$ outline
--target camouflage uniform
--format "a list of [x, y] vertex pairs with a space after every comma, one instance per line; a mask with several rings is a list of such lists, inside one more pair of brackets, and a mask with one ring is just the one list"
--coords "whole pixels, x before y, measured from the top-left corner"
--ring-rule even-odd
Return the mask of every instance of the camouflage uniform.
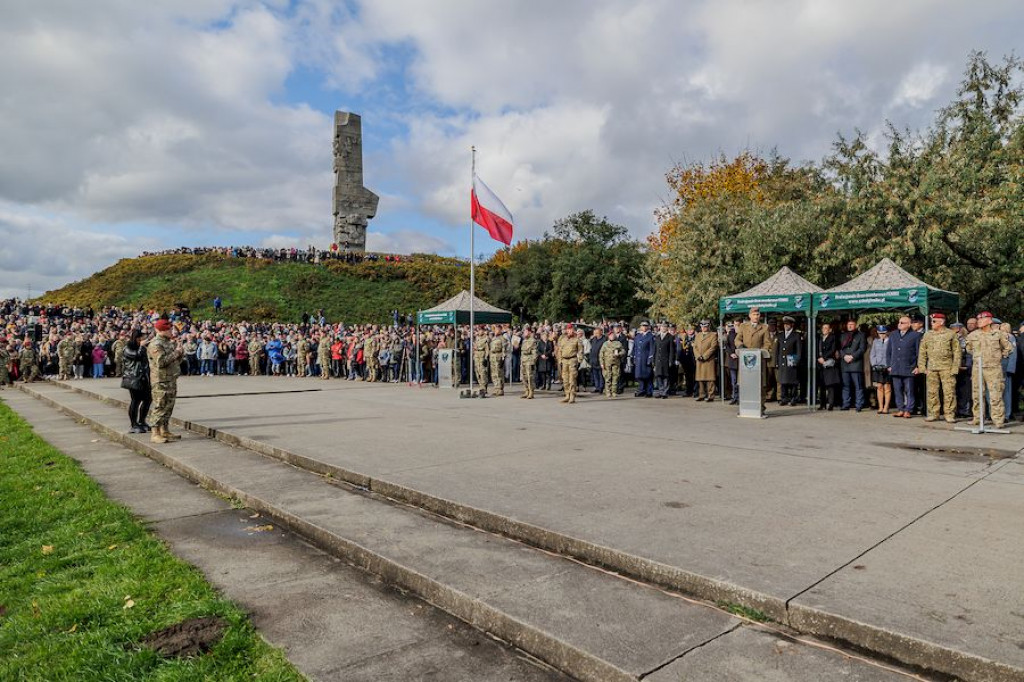
[[299, 377], [305, 377], [307, 373], [309, 345], [305, 338], [300, 338], [296, 345], [296, 375]]
[[364, 359], [366, 366], [366, 381], [372, 382], [376, 382], [379, 368], [379, 356], [378, 358], [379, 345], [378, 340], [375, 335], [370, 335], [366, 340], [364, 344]]
[[265, 352], [263, 344], [258, 339], [253, 339], [248, 343], [248, 347], [250, 363], [250, 376], [258, 376], [260, 372], [260, 359]]
[[181, 437], [169, 433], [169, 423], [176, 401], [177, 380], [180, 373], [183, 350], [175, 347], [173, 340], [158, 334], [147, 346], [147, 354], [149, 359], [152, 394], [152, 408], [153, 432], [151, 439], [155, 442], [166, 442], [170, 440], [177, 440]]
[[523, 339], [520, 345], [520, 359], [521, 379], [524, 385], [524, 392], [520, 398], [532, 399], [534, 395], [536, 379], [537, 350], [538, 346], [536, 337], [532, 336]]
[[[926, 332], [920, 344], [918, 364], [918, 372], [926, 375], [927, 385], [927, 414], [926, 421], [937, 421], [941, 410], [947, 422], [955, 423], [956, 401], [956, 375], [959, 370], [961, 355], [961, 350], [957, 334], [952, 330], [944, 327]], [[940, 386], [942, 395], [942, 400], [940, 405]]]
[[[977, 329], [968, 335], [966, 349], [974, 359], [973, 370], [977, 371], [979, 358], [981, 359], [983, 383], [991, 409], [990, 416], [996, 428], [1002, 427], [1005, 419], [1005, 407], [1003, 402], [1004, 376], [1001, 361], [1012, 352], [1012, 347], [1005, 334], [991, 324], [987, 330]], [[980, 412], [980, 401], [985, 398], [979, 392], [977, 377], [972, 377], [974, 416], [972, 423], [978, 423]]]
[[10, 383], [9, 365], [10, 359], [10, 354], [6, 346], [0, 341], [0, 390]]
[[490, 338], [486, 332], [481, 332], [474, 338], [473, 353], [473, 364], [477, 378], [481, 388], [486, 388], [488, 384], [488, 377], [487, 360], [490, 344]]
[[503, 335], [497, 334], [490, 339], [489, 350], [489, 362], [491, 378], [491, 382], [495, 385], [495, 395], [500, 396], [504, 395], [504, 374], [505, 360], [508, 350], [508, 343]]
[[560, 402], [572, 403], [576, 401], [578, 369], [583, 356], [583, 347], [579, 340], [572, 334], [565, 334], [559, 338], [556, 353], [559, 360], [559, 366], [561, 374], [561, 379], [565, 396]]
[[121, 377], [123, 372], [123, 355], [126, 343], [124, 339], [119, 337], [113, 344], [112, 348], [114, 359], [114, 377]]
[[56, 351], [57, 351], [59, 365], [58, 380], [70, 380], [75, 357], [77, 353], [73, 339], [69, 336], [65, 336], [58, 343]]
[[317, 355], [320, 368], [320, 378], [323, 380], [329, 380], [330, 376], [331, 348], [330, 339], [328, 336], [322, 336], [318, 343]]
[[23, 382], [32, 382], [39, 378], [38, 355], [31, 345], [27, 344], [22, 347], [19, 356], [19, 369], [21, 378]]
[[617, 335], [613, 338], [609, 338], [602, 346], [599, 352], [599, 361], [605, 380], [605, 396], [611, 398], [615, 397], [620, 377], [621, 367], [621, 360], [625, 354], [625, 350], [621, 341]]

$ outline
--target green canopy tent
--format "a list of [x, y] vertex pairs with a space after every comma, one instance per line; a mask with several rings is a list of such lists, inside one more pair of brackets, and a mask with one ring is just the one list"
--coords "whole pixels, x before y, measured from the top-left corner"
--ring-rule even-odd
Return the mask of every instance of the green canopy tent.
[[[855, 316], [857, 312], [876, 311], [918, 311], [927, 318], [931, 311], [958, 312], [960, 304], [959, 293], [937, 289], [915, 277], [888, 258], [884, 258], [867, 271], [845, 283], [814, 295], [812, 315], [815, 323], [819, 314], [834, 311], [838, 313], [849, 312]], [[816, 392], [816, 376], [812, 384]]]
[[[805, 279], [787, 266], [783, 266], [773, 275], [759, 284], [739, 294], [724, 297], [719, 300], [720, 330], [724, 327], [725, 315], [747, 313], [756, 306], [765, 314], [800, 314], [808, 317], [808, 358], [809, 372], [813, 370], [813, 328], [810, 323], [812, 312], [812, 296], [824, 290]], [[720, 342], [720, 390], [724, 401], [724, 347]]]
[[512, 313], [501, 309], [486, 302], [477, 297], [471, 297], [469, 291], [463, 290], [457, 295], [430, 309], [417, 312], [416, 346], [417, 358], [419, 358], [420, 332], [420, 325], [452, 325], [454, 329], [460, 324], [470, 324], [471, 316], [474, 324], [510, 324], [512, 320]]

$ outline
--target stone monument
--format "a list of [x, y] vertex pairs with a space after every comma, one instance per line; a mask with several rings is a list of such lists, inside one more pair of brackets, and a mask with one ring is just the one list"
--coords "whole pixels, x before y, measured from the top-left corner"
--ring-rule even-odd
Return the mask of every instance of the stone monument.
[[358, 114], [336, 111], [334, 122], [334, 168], [336, 179], [333, 196], [334, 242], [341, 252], [361, 253], [365, 251], [367, 224], [375, 216], [379, 199], [377, 195], [363, 186], [361, 119]]

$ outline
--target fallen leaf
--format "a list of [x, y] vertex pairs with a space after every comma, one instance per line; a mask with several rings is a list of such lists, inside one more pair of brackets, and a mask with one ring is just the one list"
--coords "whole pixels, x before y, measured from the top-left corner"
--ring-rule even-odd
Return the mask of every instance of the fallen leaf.
[[38, 619], [41, 615], [41, 610], [39, 606], [38, 602], [33, 600], [31, 606], [32, 604], [33, 616]]
[[129, 609], [134, 608], [135, 604], [134, 600], [127, 598], [124, 604], [123, 609]]
[[52, 554], [53, 550], [54, 550], [54, 546], [50, 545], [43, 545], [41, 550], [43, 555], [47, 555]]
[[254, 519], [259, 517], [260, 516], [259, 512], [257, 512], [249, 516], [249, 518]]
[[274, 529], [273, 525], [267, 524], [268, 525], [255, 526], [251, 526], [246, 528], [245, 530], [253, 532], [266, 532], [271, 531]]
[[77, 623], [75, 623], [70, 629], [65, 632], [69, 633], [73, 633], [77, 631]]
[[99, 441], [99, 439], [94, 439], [89, 442], [94, 443], [100, 442]]
[[108, 551], [116, 549], [119, 546], [116, 544], [113, 544], [108, 547]]

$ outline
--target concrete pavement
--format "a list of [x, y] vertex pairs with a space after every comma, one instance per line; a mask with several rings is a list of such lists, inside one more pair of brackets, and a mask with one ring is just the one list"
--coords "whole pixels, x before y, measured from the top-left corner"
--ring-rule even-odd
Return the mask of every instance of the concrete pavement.
[[[509, 396], [481, 401], [458, 400], [454, 392], [332, 381], [221, 377], [183, 379], [177, 416], [210, 428], [372, 479], [509, 520], [551, 532], [552, 541], [578, 540], [585, 549], [606, 548], [605, 558], [637, 566], [637, 574], [657, 567], [665, 583], [697, 592], [715, 587], [805, 631], [828, 635], [916, 664], [980, 679], [993, 670], [1013, 679], [1024, 667], [1020, 638], [1024, 555], [1019, 532], [1022, 515], [1020, 459], [1012, 459], [1024, 444], [1023, 436], [974, 436], [937, 426], [861, 413], [808, 414], [804, 408], [768, 409], [773, 418], [762, 421], [738, 420], [728, 407], [683, 401], [587, 398], [575, 406], [560, 405], [554, 395], [527, 402]], [[74, 386], [120, 399], [126, 396], [112, 381], [75, 381]]]

